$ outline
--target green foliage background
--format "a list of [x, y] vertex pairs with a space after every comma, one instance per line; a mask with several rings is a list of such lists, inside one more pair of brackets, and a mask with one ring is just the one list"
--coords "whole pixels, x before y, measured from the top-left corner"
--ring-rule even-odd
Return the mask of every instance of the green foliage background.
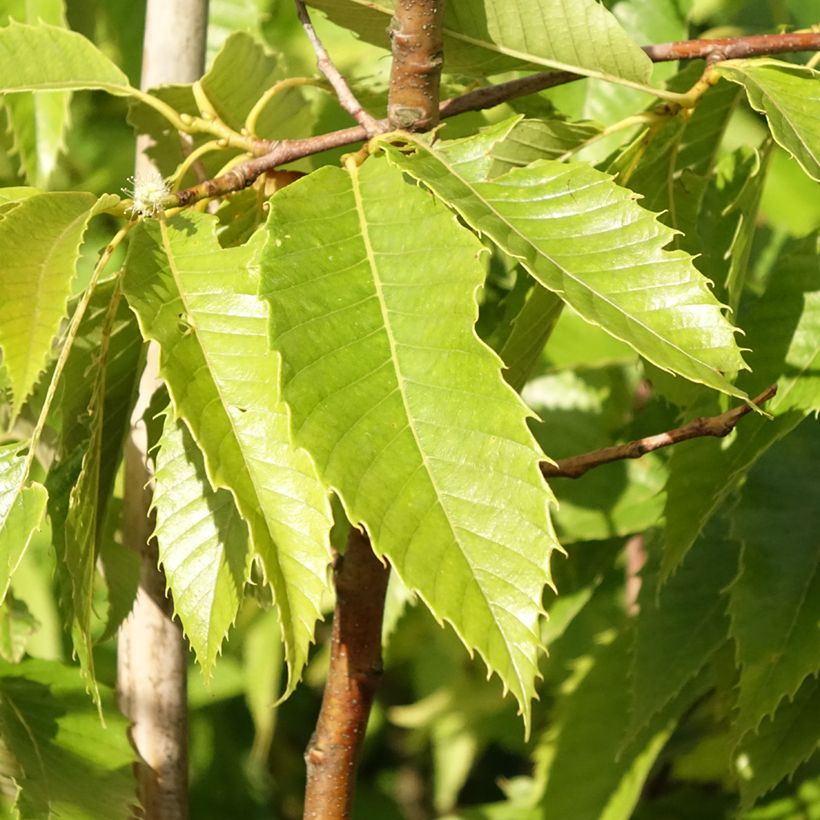
[[[299, 279], [306, 248], [268, 244], [260, 256], [261, 293], [272, 303], [285, 364], [266, 345], [268, 318], [246, 263], [260, 248], [242, 243], [258, 225], [293, 224], [359, 208], [357, 225], [372, 231], [374, 286], [396, 312], [419, 308], [399, 290], [378, 236], [404, 172], [427, 187], [404, 224], [406, 253], [424, 253], [430, 234], [446, 237], [454, 218], [433, 197], [453, 206], [462, 221], [496, 245], [491, 255], [466, 230], [441, 244], [435, 263], [453, 278], [455, 315], [459, 293], [479, 288], [478, 334], [509, 366], [505, 377], [538, 416], [533, 419], [500, 378], [490, 349], [448, 330], [446, 344], [463, 347], [465, 366], [441, 374], [442, 383], [484, 384], [495, 418], [475, 413], [482, 437], [519, 426], [500, 457], [516, 482], [530, 481], [536, 444], [556, 459], [673, 427], [778, 382], [772, 421], [752, 416], [726, 441], [706, 440], [598, 469], [577, 481], [552, 480], [552, 523], [569, 557], [553, 556], [551, 572], [559, 597], [546, 590], [547, 621], [539, 621], [537, 595], [550, 575], [545, 562], [555, 542], [543, 499], [519, 495], [494, 513], [543, 533], [542, 554], [517, 556], [538, 566], [522, 634], [536, 630], [550, 657], [511, 645], [499, 662], [496, 637], [479, 614], [472, 632], [449, 607], [457, 589], [438, 590], [419, 550], [396, 533], [377, 546], [420, 591], [426, 607], [393, 574], [385, 624], [386, 674], [365, 741], [355, 818], [420, 818], [799, 818], [820, 816], [818, 510], [820, 315], [818, 157], [818, 87], [799, 73], [748, 61], [723, 70], [725, 80], [707, 93], [690, 122], [678, 118], [649, 133], [626, 129], [577, 149], [604, 127], [645, 109], [646, 95], [594, 78], [448, 121], [436, 145], [385, 146], [392, 170], [374, 178], [367, 163], [355, 180], [337, 168], [342, 149], [298, 161], [299, 171], [334, 165], [276, 196], [269, 216], [246, 191], [212, 217], [194, 213], [170, 229], [154, 221], [136, 229], [111, 266], [127, 264], [122, 298], [108, 281], [96, 291], [69, 360], [45, 445], [62, 456], [47, 476], [37, 463], [12, 522], [27, 539], [5, 555], [0, 579], [9, 591], [0, 614], [0, 790], [10, 817], [14, 778], [28, 777], [20, 814], [35, 817], [43, 800], [70, 817], [128, 816], [130, 751], [112, 704], [116, 631], [134, 592], [134, 564], [116, 548], [121, 485], [109, 443], [122, 436], [141, 352], [129, 304], [145, 337], [161, 341], [167, 393], [155, 397], [158, 491], [156, 501], [161, 557], [181, 610], [198, 616], [184, 624], [190, 641], [191, 817], [298, 818], [304, 785], [302, 753], [314, 727], [327, 660], [327, 620], [307, 652], [313, 618], [333, 607], [323, 592], [328, 533], [340, 544], [347, 515], [378, 531], [390, 509], [358, 511], [359, 441], [310, 421], [317, 402], [299, 355], [309, 340], [287, 325], [289, 306], [270, 271], [287, 271], [317, 320], [331, 321], [340, 299], [372, 287], [367, 270], [335, 287]], [[134, 124], [160, 138], [154, 159], [165, 174], [182, 158], [152, 110], [122, 97], [95, 90], [7, 96], [0, 111], [0, 238], [7, 249], [32, 218], [53, 226], [66, 245], [49, 265], [78, 265], [70, 287], [53, 295], [59, 321], [66, 299], [76, 303], [118, 221], [104, 212], [133, 169]], [[259, 92], [284, 75], [312, 75], [315, 62], [288, 1], [211, 0], [208, 94], [240, 125]], [[636, 242], [686, 295], [674, 305], [702, 305], [707, 316], [657, 345], [641, 334], [665, 332], [668, 320], [619, 292], [610, 267], [574, 261], [569, 236], [590, 245], [584, 214], [601, 203], [578, 199], [607, 171], [639, 195], [658, 222], [624, 197], [605, 206], [634, 220]], [[765, 32], [817, 24], [812, 0], [619, 0], [605, 4], [637, 43]], [[138, 85], [143, 7], [128, 0], [4, 1], [0, 19], [67, 26], [95, 43], [121, 70], [106, 82]], [[360, 31], [362, 40], [315, 12], [316, 25], [336, 63], [373, 114], [384, 116], [389, 61], [380, 29], [350, 3], [336, 22]], [[1, 500], [19, 467], [16, 440], [30, 432], [46, 390], [43, 365], [5, 347], [1, 386], [24, 385], [3, 407], [4, 428], [21, 409], [19, 424], [3, 438]], [[330, 94], [308, 87], [283, 96], [258, 122], [263, 136], [300, 137], [350, 125]], [[267, 463], [253, 442], [289, 439], [284, 403], [219, 360], [219, 334], [234, 333], [243, 355], [281, 382], [298, 437], [316, 461]], [[519, 206], [533, 178], [559, 181], [566, 241], [524, 233]], [[49, 766], [66, 774], [61, 789], [46, 789], [19, 753], [18, 712], [39, 720]], [[448, 96], [467, 88], [472, 71], [511, 72], [522, 68], [487, 50], [465, 49], [443, 82]], [[445, 456], [458, 446], [458, 431], [442, 429], [406, 462], [430, 464], [431, 484], [443, 481]], [[400, 412], [374, 388], [352, 408], [379, 412], [385, 425], [430, 423], [408, 398]], [[522, 704], [536, 687], [531, 738], [479, 658], [470, 660], [456, 632], [484, 657]], [[187, 502], [207, 508], [213, 530], [188, 541], [174, 529]], [[431, 361], [414, 355], [399, 323], [382, 333], [400, 344], [399, 376], [432, 370]], [[653, 77], [683, 91], [697, 79], [699, 67], [655, 65]], [[13, 321], [32, 326], [25, 304], [0, 303], [0, 345], [13, 334]], [[717, 299], [731, 306], [749, 371], [743, 371], [732, 331], [697, 274], [711, 278]], [[266, 491], [269, 480], [298, 482], [309, 513]], [[481, 567], [490, 524], [462, 536], [463, 551]], [[91, 535], [71, 486], [78, 484], [101, 512]], [[473, 518], [443, 503], [438, 530], [457, 529]], [[203, 602], [191, 559], [217, 567]], [[243, 598], [246, 573], [271, 581], [286, 633], [261, 581]], [[647, 67], [633, 54], [628, 72], [604, 62], [593, 70], [639, 78]], [[182, 111], [193, 105], [190, 89], [170, 88], [161, 96]], [[189, 391], [189, 373], [206, 360], [208, 383]], [[103, 337], [111, 366], [89, 379]], [[335, 348], [328, 345], [321, 383], [333, 382]], [[276, 529], [283, 515], [304, 522], [298, 534]], [[403, 479], [385, 470], [378, 483], [399, 493]], [[350, 447], [341, 466], [332, 460], [336, 436]], [[86, 783], [95, 800], [78, 800], [70, 778]], [[320, 482], [336, 487], [341, 503], [330, 509]], [[251, 70], [230, 62], [250, 53], [264, 55]], [[101, 574], [83, 559], [99, 540]], [[67, 580], [64, 565], [90, 567], [87, 576]], [[647, 552], [636, 598], [634, 558]], [[556, 299], [546, 288], [563, 291], [568, 305], [557, 319]], [[360, 355], [375, 358], [387, 344], [381, 336]], [[43, 528], [29, 535], [46, 504], [44, 486], [51, 496]], [[236, 422], [231, 407], [245, 403], [257, 409]], [[44, 351], [59, 326], [38, 330]], [[36, 197], [22, 185], [71, 194]], [[783, 147], [807, 144], [797, 163]], [[294, 694], [275, 710], [270, 704], [286, 688]], [[86, 684], [107, 718], [103, 730]], [[3, 276], [26, 282], [26, 266]], [[598, 239], [602, 255], [622, 251]], [[248, 531], [262, 562], [253, 566]], [[225, 538], [243, 547], [224, 556]], [[308, 266], [322, 275], [322, 252]]]

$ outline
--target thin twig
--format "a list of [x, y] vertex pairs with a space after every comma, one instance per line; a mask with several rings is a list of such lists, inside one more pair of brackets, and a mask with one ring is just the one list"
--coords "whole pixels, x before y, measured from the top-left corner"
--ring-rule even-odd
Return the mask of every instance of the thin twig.
[[[331, 149], [354, 144], [368, 139], [368, 131], [362, 125], [302, 139], [271, 142], [257, 140], [254, 149], [257, 155], [225, 175], [179, 192], [162, 204], [167, 209], [185, 206], [204, 198], [228, 194], [246, 188], [261, 175], [281, 165]], [[704, 58], [719, 54], [721, 59], [800, 51], [820, 50], [820, 33], [811, 32], [798, 34], [780, 34], [735, 38], [731, 40], [699, 40], [644, 46], [652, 62]], [[467, 112], [487, 109], [513, 99], [584, 78], [569, 72], [542, 72], [519, 79], [480, 88], [441, 102], [439, 116], [443, 119]], [[389, 127], [387, 120], [374, 121], [375, 132], [380, 133]]]
[[364, 109], [358, 101], [344, 78], [335, 66], [314, 29], [303, 0], [295, 0], [296, 7], [299, 18], [316, 55], [318, 68], [327, 79], [333, 88], [341, 105], [364, 129], [367, 136], [374, 136], [383, 130], [378, 121]]
[[337, 556], [334, 566], [334, 579], [337, 597], [332, 631], [330, 666], [316, 729], [306, 751], [307, 775], [304, 820], [347, 820], [350, 816], [355, 783], [356, 767], [375, 693], [382, 674], [381, 647], [382, 620], [389, 569], [375, 555], [366, 535], [352, 527], [343, 556]]
[[[578, 478], [590, 470], [600, 465], [620, 460], [638, 458], [650, 452], [684, 441], [701, 437], [724, 437], [730, 433], [742, 418], [750, 412], [752, 408], [748, 403], [715, 416], [697, 418], [678, 428], [659, 434], [643, 438], [619, 445], [604, 448], [581, 455], [562, 459], [555, 463], [541, 462], [541, 473], [547, 478], [561, 477], [570, 478]], [[777, 385], [772, 385], [750, 403], [760, 407], [777, 393]]]

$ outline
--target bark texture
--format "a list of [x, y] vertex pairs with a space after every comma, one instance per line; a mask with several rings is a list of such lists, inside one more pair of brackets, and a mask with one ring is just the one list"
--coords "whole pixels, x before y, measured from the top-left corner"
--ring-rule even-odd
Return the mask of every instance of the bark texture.
[[334, 576], [337, 599], [332, 630], [330, 667], [316, 728], [306, 751], [307, 779], [304, 820], [347, 820], [351, 815], [357, 764], [373, 699], [382, 674], [381, 634], [384, 603], [389, 571], [374, 555], [367, 536], [352, 528], [344, 555], [336, 557]]
[[415, 131], [424, 131], [434, 127], [439, 119], [440, 78], [443, 62], [443, 48], [442, 29], [444, 0], [397, 0], [390, 28], [393, 59], [391, 69], [388, 109], [388, 117], [391, 128]]
[[[172, 619], [172, 603], [166, 595], [166, 580], [158, 568], [156, 544], [150, 538], [154, 525], [149, 515], [151, 496], [148, 486], [152, 476], [147, 459], [147, 436], [141, 417], [157, 385], [158, 358], [156, 349], [150, 351], [132, 421], [132, 430], [125, 447], [125, 474], [123, 527], [124, 543], [141, 555], [140, 584], [134, 608], [120, 630], [118, 645], [117, 692], [120, 709], [132, 723], [131, 738], [142, 760], [137, 766], [138, 792], [146, 820], [184, 820], [187, 816], [187, 650], [179, 624]], [[146, 11], [141, 88], [146, 89], [165, 83], [194, 82], [203, 73], [209, 0], [149, 0]], [[149, 144], [143, 138], [137, 145], [136, 177], [151, 168], [145, 152]]]

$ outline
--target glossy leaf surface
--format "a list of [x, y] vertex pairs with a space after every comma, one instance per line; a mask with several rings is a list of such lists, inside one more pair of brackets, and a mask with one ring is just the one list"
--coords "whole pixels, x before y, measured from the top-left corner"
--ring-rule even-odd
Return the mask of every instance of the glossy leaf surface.
[[331, 521], [328, 501], [308, 456], [291, 445], [285, 408], [278, 396], [278, 357], [268, 349], [266, 306], [256, 298], [256, 278], [251, 267], [257, 245], [221, 250], [214, 234], [215, 218], [191, 213], [167, 222], [146, 222], [130, 244], [124, 284], [126, 294], [139, 319], [143, 334], [159, 343], [161, 375], [166, 381], [177, 416], [187, 424], [204, 456], [207, 475], [213, 488], [230, 490], [249, 529], [253, 548], [261, 557], [279, 610], [290, 673], [288, 692], [293, 689], [304, 664], [327, 581], [326, 572], [330, 559], [328, 536]]
[[486, 235], [506, 253], [520, 260], [534, 278], [563, 299], [590, 323], [599, 325], [659, 367], [735, 396], [745, 396], [723, 376], [744, 367], [731, 327], [705, 281], [685, 252], [663, 250], [673, 236], [670, 230], [637, 204], [633, 193], [616, 185], [610, 177], [582, 164], [542, 160], [488, 182], [472, 177], [475, 149], [472, 138], [429, 146], [420, 140], [412, 140], [408, 150], [386, 145], [391, 162], [421, 181], [466, 220], [477, 231]]
[[339, 493], [351, 521], [365, 525], [377, 553], [385, 555], [410, 589], [417, 590], [437, 618], [450, 621], [469, 649], [476, 649], [516, 697], [527, 721], [535, 679], [541, 594], [549, 579], [548, 556], [556, 546], [546, 510], [550, 496], [537, 467], [539, 452], [524, 422], [528, 411], [501, 378], [499, 359], [476, 338], [473, 327], [478, 313], [474, 295], [483, 277], [475, 258], [481, 246], [451, 215], [382, 160], [372, 160], [350, 173], [326, 167], [275, 195], [268, 226], [270, 238], [262, 257], [262, 292], [271, 305], [271, 339], [283, 357], [283, 392], [292, 411], [295, 439], [312, 453], [323, 480]]

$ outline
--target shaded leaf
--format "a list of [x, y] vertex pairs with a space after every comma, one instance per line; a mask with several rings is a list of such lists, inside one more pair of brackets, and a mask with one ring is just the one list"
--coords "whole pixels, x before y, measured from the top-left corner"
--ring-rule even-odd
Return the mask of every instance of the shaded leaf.
[[747, 808], [784, 778], [789, 776], [816, 751], [820, 734], [820, 680], [814, 677], [806, 680], [792, 700], [782, 702], [773, 717], [764, 719], [756, 733], [745, 736], [735, 751], [735, 763], [739, 777], [742, 808]]
[[547, 731], [535, 754], [547, 783], [540, 802], [543, 817], [571, 817], [575, 820], [628, 820], [640, 796], [643, 785], [658, 755], [674, 729], [678, 717], [691, 702], [697, 692], [691, 685], [672, 703], [655, 717], [644, 731], [624, 749], [622, 744], [628, 723], [629, 693], [624, 683], [629, 673], [629, 632], [624, 632], [617, 638], [596, 646], [594, 653], [578, 660], [571, 679], [563, 688], [555, 709], [555, 722]]
[[44, 24], [28, 25], [12, 21], [7, 27], [0, 29], [0, 93], [93, 89], [100, 89], [115, 95], [131, 94], [132, 89], [125, 74], [85, 37], [64, 28]]
[[137, 801], [133, 766], [137, 758], [127, 737], [128, 722], [114, 708], [111, 693], [106, 689], [107, 726], [103, 727], [96, 712], [89, 703], [77, 670], [52, 661], [26, 660], [19, 664], [0, 663], [0, 732], [6, 752], [0, 759], [0, 776], [12, 779], [21, 787], [17, 807], [22, 817], [32, 818], [61, 817], [83, 820], [105, 817], [111, 820], [129, 820]]
[[[521, 0], [511, 3], [500, 0], [463, 0], [445, 6], [443, 33], [447, 72], [472, 74], [492, 74], [519, 68], [539, 66], [569, 70], [588, 76], [623, 78], [638, 83], [648, 83], [653, 66], [640, 48], [626, 33], [612, 14], [593, 0], [581, 0], [570, 5], [560, 0]], [[365, 41], [389, 48], [387, 30], [393, 14], [393, 3], [385, 1], [353, 0], [341, 3], [330, 0], [310, 0], [311, 5], [321, 9], [337, 24], [353, 30]]]
[[116, 203], [117, 197], [107, 195], [98, 200], [89, 193], [43, 193], [24, 200], [0, 220], [0, 253], [4, 261], [4, 273], [0, 281], [0, 345], [13, 394], [12, 415], [16, 415], [45, 365], [52, 341], [65, 314], [81, 243], [89, 221], [94, 215]]
[[160, 343], [160, 372], [168, 387], [176, 414], [186, 423], [203, 455], [210, 486], [230, 490], [249, 529], [254, 550], [261, 556], [267, 577], [275, 595], [290, 674], [287, 691], [296, 686], [320, 611], [320, 600], [327, 587], [327, 570], [330, 560], [328, 536], [332, 521], [325, 489], [318, 480], [308, 455], [292, 446], [286, 409], [278, 394], [278, 356], [267, 348], [267, 307], [256, 298], [256, 278], [251, 268], [257, 244], [222, 250], [215, 236], [216, 219], [190, 212], [167, 222], [146, 221], [132, 236], [123, 286], [145, 336]]
[[538, 470], [539, 451], [525, 425], [527, 410], [501, 377], [499, 359], [476, 338], [473, 327], [478, 313], [474, 294], [484, 277], [475, 257], [482, 246], [442, 208], [383, 161], [371, 160], [355, 172], [324, 168], [282, 190], [272, 200], [268, 242], [262, 257], [262, 293], [271, 303], [272, 342], [283, 355], [283, 393], [292, 411], [295, 439], [312, 453], [321, 476], [341, 497], [349, 520], [365, 524], [377, 554], [384, 554], [409, 588], [418, 592], [437, 618], [450, 621], [468, 648], [476, 649], [517, 698], [527, 724], [535, 680], [541, 594], [549, 578], [548, 559], [556, 545], [546, 509], [550, 496]]
[[202, 456], [185, 425], [168, 411], [157, 455], [153, 504], [157, 519], [155, 534], [161, 563], [173, 598], [175, 611], [207, 679], [210, 675], [223, 642], [237, 614], [250, 558], [246, 525], [240, 517], [230, 492], [224, 489], [214, 491], [207, 478]]
[[731, 632], [737, 647], [737, 658], [741, 669], [736, 727], [739, 733], [756, 729], [761, 719], [772, 715], [784, 697], [793, 697], [805, 677], [820, 672], [820, 512], [820, 484], [817, 480], [817, 465], [820, 458], [820, 430], [815, 420], [806, 420], [788, 437], [766, 453], [750, 474], [742, 492], [741, 501], [733, 514], [733, 532], [743, 543], [739, 574], [730, 589]]
[[728, 600], [722, 592], [737, 572], [738, 550], [736, 543], [728, 538], [720, 525], [714, 525], [705, 531], [676, 574], [662, 588], [658, 589], [658, 542], [653, 543], [653, 553], [642, 576], [632, 670], [630, 735], [633, 735], [679, 694], [688, 681], [695, 677], [720, 646], [726, 642], [729, 620], [726, 612]]
[[734, 60], [721, 63], [715, 70], [723, 77], [744, 87], [751, 106], [766, 115], [773, 137], [801, 166], [807, 175], [820, 182], [820, 118], [816, 115], [820, 101], [820, 73], [809, 68], [771, 59], [758, 58], [753, 60]]
[[0, 606], [0, 657], [11, 663], [19, 663], [25, 655], [28, 639], [39, 629], [39, 624], [23, 601], [17, 599], [9, 594]]
[[808, 412], [820, 408], [820, 378], [817, 374], [820, 360], [820, 274], [817, 267], [817, 236], [790, 245], [770, 277], [770, 284], [764, 295], [749, 308], [743, 323], [747, 331], [746, 339], [753, 352], [749, 357], [753, 370], [744, 382], [752, 393], [776, 382], [779, 393], [765, 406], [775, 419], [749, 416], [739, 424], [728, 447], [717, 440], [701, 440], [685, 443], [675, 448], [670, 461], [670, 473], [667, 490], [665, 541], [662, 574], [665, 579], [674, 571], [709, 519], [737, 488], [751, 467], [768, 448], [795, 428]]
[[[670, 230], [635, 202], [633, 193], [616, 185], [610, 177], [583, 164], [542, 160], [491, 181], [476, 180], [468, 173], [474, 146], [471, 138], [431, 146], [407, 137], [412, 153], [384, 144], [389, 157], [401, 169], [421, 181], [471, 225], [523, 264], [537, 281], [560, 296], [589, 322], [602, 327], [659, 367], [735, 396], [746, 397], [723, 376], [744, 367], [731, 327], [707, 285], [686, 253], [662, 249], [673, 238]], [[468, 174], [460, 167], [467, 157]]]

